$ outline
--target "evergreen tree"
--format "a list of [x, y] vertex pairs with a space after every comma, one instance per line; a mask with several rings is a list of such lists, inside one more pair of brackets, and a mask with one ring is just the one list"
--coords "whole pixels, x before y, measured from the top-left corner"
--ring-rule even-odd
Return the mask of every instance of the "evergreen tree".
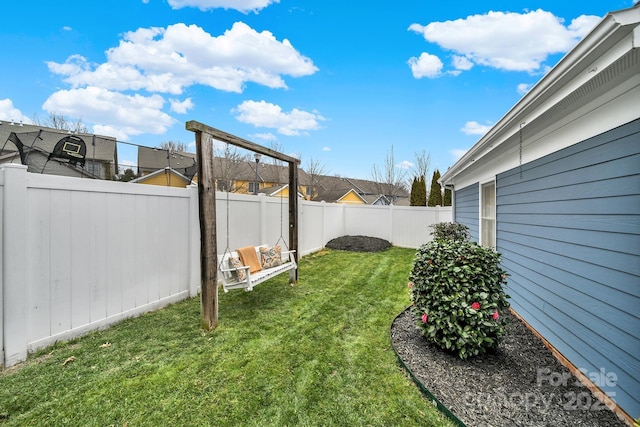
[[417, 188], [418, 178], [414, 177], [411, 188], [410, 197], [410, 206], [416, 206], [417, 200]]
[[445, 187], [443, 201], [443, 206], [451, 206], [452, 204], [452, 193], [450, 189], [446, 188]]
[[136, 174], [135, 173], [131, 168], [127, 168], [121, 176], [120, 175], [119, 181], [126, 182], [128, 182], [132, 180], [137, 178]]
[[442, 206], [442, 191], [441, 186], [438, 182], [438, 179], [440, 179], [440, 173], [438, 169], [436, 169], [433, 174], [431, 185], [431, 189], [430, 191], [427, 205], [432, 207], [438, 205]]
[[426, 185], [424, 175], [419, 177], [414, 177], [410, 197], [410, 206], [426, 206], [427, 199], [426, 198]]

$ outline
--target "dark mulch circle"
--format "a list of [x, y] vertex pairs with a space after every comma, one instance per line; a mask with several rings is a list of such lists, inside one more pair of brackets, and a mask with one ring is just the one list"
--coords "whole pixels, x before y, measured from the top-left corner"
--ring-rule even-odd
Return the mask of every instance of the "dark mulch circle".
[[352, 236], [347, 235], [333, 239], [326, 244], [325, 246], [330, 249], [339, 250], [361, 252], [378, 252], [383, 251], [391, 247], [391, 243], [383, 239], [379, 238], [358, 235]]
[[391, 341], [399, 357], [415, 378], [461, 421], [468, 427], [526, 426], [563, 427], [585, 426], [592, 427], [623, 427], [627, 425], [604, 405], [563, 366], [559, 362], [535, 335], [517, 318], [509, 313], [505, 313], [510, 322], [507, 327], [507, 333], [497, 351], [464, 361], [429, 344], [417, 329], [414, 315], [407, 309], [395, 319], [391, 328]]

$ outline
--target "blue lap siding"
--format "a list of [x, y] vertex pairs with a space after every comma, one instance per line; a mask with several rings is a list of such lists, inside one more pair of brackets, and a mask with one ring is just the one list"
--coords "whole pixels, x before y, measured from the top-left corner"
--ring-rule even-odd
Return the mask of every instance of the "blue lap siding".
[[[496, 176], [497, 250], [502, 254], [503, 266], [510, 274], [508, 289], [513, 309], [569, 360], [590, 377], [602, 370], [616, 380], [596, 384], [632, 415], [640, 412], [640, 119]], [[475, 198], [475, 223], [477, 239], [478, 188], [474, 184]], [[456, 200], [465, 199], [468, 187], [456, 193]], [[456, 204], [456, 220], [474, 221], [457, 213], [460, 206]]]
[[479, 185], [477, 183], [455, 191], [454, 217], [456, 222], [466, 225], [469, 228], [471, 240], [478, 242], [479, 240]]

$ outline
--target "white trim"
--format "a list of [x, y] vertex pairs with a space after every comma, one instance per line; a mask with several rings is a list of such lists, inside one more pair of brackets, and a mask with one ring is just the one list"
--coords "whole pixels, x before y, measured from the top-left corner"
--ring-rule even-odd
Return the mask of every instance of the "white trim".
[[637, 39], [640, 26], [640, 2], [631, 8], [609, 14], [513, 107], [466, 153], [441, 176], [440, 183], [461, 188], [517, 166], [519, 162], [519, 141], [521, 126], [524, 140], [523, 164], [634, 120], [640, 116], [637, 100], [640, 96], [640, 77], [637, 66], [638, 58]]
[[479, 195], [479, 207], [478, 217], [479, 229], [478, 236], [479, 244], [486, 246], [483, 238], [484, 234], [483, 220], [486, 218], [483, 216], [484, 204], [484, 188], [489, 184], [493, 186], [493, 217], [488, 218], [493, 220], [492, 241], [493, 245], [488, 245], [495, 249], [497, 245], [497, 208], [496, 210], [497, 202], [497, 186], [495, 176], [494, 178], [480, 182], [478, 187]]

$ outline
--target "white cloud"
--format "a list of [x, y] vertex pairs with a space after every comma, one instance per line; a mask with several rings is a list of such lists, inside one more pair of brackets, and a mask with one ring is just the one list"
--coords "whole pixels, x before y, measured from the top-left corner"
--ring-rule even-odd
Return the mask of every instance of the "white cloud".
[[194, 107], [194, 104], [191, 98], [188, 98], [182, 101], [175, 99], [169, 99], [171, 111], [180, 114], [184, 114]]
[[160, 95], [143, 96], [138, 94], [128, 95], [92, 86], [85, 88], [62, 90], [53, 93], [45, 102], [42, 108], [51, 113], [61, 114], [71, 117], [79, 117], [85, 122], [100, 124], [93, 127], [95, 133], [113, 136], [126, 141], [130, 135], [137, 135], [142, 133], [161, 134], [166, 132], [168, 128], [177, 121], [162, 111], [165, 101]]
[[120, 141], [127, 141], [129, 138], [129, 133], [122, 129], [121, 128], [109, 125], [103, 125], [97, 124], [92, 127], [92, 130], [95, 134], [109, 136], [115, 138]]
[[327, 146], [324, 146], [322, 149], [322, 151], [327, 152], [331, 151], [331, 148]]
[[409, 161], [405, 160], [396, 165], [396, 166], [401, 169], [409, 169], [413, 168], [414, 164]]
[[118, 160], [118, 165], [123, 173], [125, 169], [129, 169], [129, 168], [135, 171], [137, 167], [137, 161], [135, 160], [131, 160], [126, 159], [122, 160]]
[[[195, 107], [192, 98], [170, 98], [168, 103], [158, 93], [181, 95], [189, 86], [202, 85], [219, 90], [241, 93], [248, 82], [274, 88], [287, 88], [284, 76], [299, 77], [313, 74], [318, 70], [310, 59], [300, 54], [287, 39], [279, 41], [268, 31], [258, 32], [242, 22], [237, 22], [220, 36], [214, 36], [195, 25], [176, 24], [163, 28], [158, 27], [144, 28], [125, 33], [118, 45], [106, 51], [107, 63], [93, 63], [81, 55], [70, 55], [64, 63], [48, 62], [49, 71], [60, 76], [72, 87], [68, 90], [61, 90], [51, 95], [44, 105], [48, 111], [82, 118], [85, 123], [96, 123], [101, 132], [123, 139], [142, 133], [162, 134], [176, 121], [162, 110], [168, 105], [168, 110], [181, 115]], [[311, 129], [320, 121], [322, 116], [295, 110], [285, 116], [289, 118], [289, 123], [279, 127], [281, 133], [295, 134], [301, 130]], [[233, 1], [233, 5], [259, 8], [265, 2]], [[203, 2], [199, 3], [225, 7], [223, 2]], [[132, 95], [131, 92], [146, 92], [151, 95]]]
[[577, 39], [581, 39], [586, 35], [600, 22], [601, 18], [596, 16], [588, 15], [582, 15], [572, 20], [568, 28], [574, 35]]
[[143, 90], [181, 95], [185, 87], [198, 84], [229, 92], [242, 92], [245, 84], [251, 82], [273, 88], [287, 88], [282, 76], [287, 75], [294, 77], [310, 75], [318, 71], [311, 60], [298, 52], [287, 39], [279, 41], [268, 31], [258, 32], [242, 22], [237, 22], [221, 36], [213, 36], [196, 25], [175, 24], [164, 28], [142, 28], [125, 34], [117, 47], [109, 49], [106, 53], [108, 62], [101, 64], [91, 64], [81, 55], [71, 55], [64, 64], [48, 62], [49, 71], [63, 76], [72, 87], [94, 86], [112, 90]]
[[21, 122], [31, 124], [32, 120], [21, 112], [18, 108], [15, 108], [11, 99], [7, 98], [5, 99], [0, 99], [0, 119], [7, 121], [13, 121], [17, 123]]
[[533, 84], [520, 83], [522, 84], [518, 84], [517, 89], [518, 94], [523, 95], [525, 94], [531, 89], [532, 85]]
[[455, 162], [456, 161], [458, 160], [469, 150], [467, 149], [452, 149], [451, 151], [450, 149], [450, 153], [453, 157]]
[[279, 0], [168, 0], [168, 2], [173, 9], [179, 9], [185, 7], [194, 7], [204, 11], [217, 8], [232, 9], [239, 11], [243, 13], [247, 13], [252, 11], [256, 13], [260, 10], [268, 6], [273, 3], [279, 3]]
[[475, 121], [470, 121], [464, 124], [464, 128], [460, 129], [464, 134], [471, 135], [483, 135], [493, 126], [489, 125], [482, 125]]
[[268, 103], [264, 101], [245, 101], [236, 107], [232, 112], [236, 114], [236, 119], [243, 123], [251, 124], [257, 127], [263, 127], [277, 129], [277, 132], [284, 135], [298, 135], [305, 134], [310, 130], [316, 130], [320, 128], [320, 122], [326, 119], [316, 112], [307, 112], [295, 108], [288, 113], [282, 111], [281, 107], [274, 104]]
[[539, 71], [549, 55], [566, 52], [572, 47], [595, 25], [600, 21], [600, 17], [583, 15], [573, 20], [566, 28], [563, 24], [563, 20], [546, 11], [540, 9], [526, 13], [492, 12], [482, 15], [473, 15], [463, 19], [441, 22], [433, 22], [425, 26], [413, 23], [408, 29], [421, 34], [429, 42], [438, 44], [441, 48], [451, 51], [458, 56], [462, 56], [472, 63], [510, 71]]
[[473, 62], [468, 59], [464, 56], [456, 55], [454, 55], [452, 59], [453, 65], [456, 70], [461, 70], [465, 71], [469, 70], [474, 66]]
[[440, 76], [443, 65], [442, 61], [437, 56], [422, 52], [419, 58], [413, 57], [409, 59], [408, 63], [412, 71], [413, 76], [416, 78], [423, 78], [421, 77], [434, 78]]
[[268, 131], [267, 133], [259, 133], [250, 135], [252, 138], [265, 141], [276, 141], [277, 137]]

